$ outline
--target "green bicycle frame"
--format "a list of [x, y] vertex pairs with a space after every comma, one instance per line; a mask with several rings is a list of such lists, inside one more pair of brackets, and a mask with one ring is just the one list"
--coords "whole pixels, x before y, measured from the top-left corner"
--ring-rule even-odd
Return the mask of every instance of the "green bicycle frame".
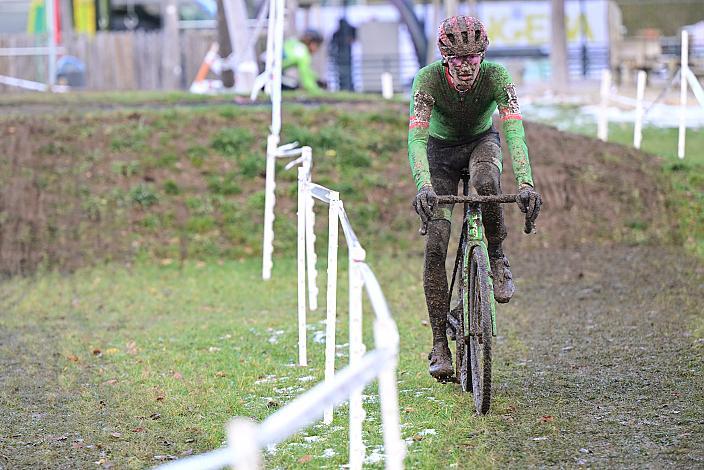
[[[464, 234], [464, 241], [462, 266], [463, 272], [469, 272], [469, 266], [470, 254], [475, 247], [482, 250], [485, 256], [484, 259], [488, 261], [489, 259], [487, 246], [484, 240], [484, 234], [480, 204], [464, 203], [464, 222], [463, 226]], [[497, 336], [496, 321], [496, 311], [493, 287], [493, 280], [491, 276], [488, 276], [489, 292], [489, 303], [491, 311], [492, 331], [493, 336]], [[463, 287], [463, 292], [468, 292], [469, 287], [468, 283], [469, 281], [468, 276], [462, 276]], [[468, 319], [468, 302], [463, 302], [463, 313]], [[490, 266], [487, 266], [487, 272], [491, 272]]]

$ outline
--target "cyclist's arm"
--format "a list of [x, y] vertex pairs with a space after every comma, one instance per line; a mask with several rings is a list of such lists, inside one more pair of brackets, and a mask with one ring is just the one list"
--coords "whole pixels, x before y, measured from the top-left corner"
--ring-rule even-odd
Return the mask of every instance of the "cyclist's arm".
[[410, 104], [410, 116], [408, 136], [408, 156], [412, 174], [418, 190], [425, 185], [430, 185], [431, 183], [429, 167], [427, 155], [427, 145], [429, 134], [429, 128], [430, 118], [434, 102], [433, 96], [419, 85], [419, 76], [416, 76], [413, 83]]
[[523, 184], [534, 186], [526, 139], [516, 92], [516, 88], [507, 70], [499, 65], [500, 69], [495, 86], [495, 97], [498, 107], [503, 131], [512, 163], [517, 185], [519, 187]]

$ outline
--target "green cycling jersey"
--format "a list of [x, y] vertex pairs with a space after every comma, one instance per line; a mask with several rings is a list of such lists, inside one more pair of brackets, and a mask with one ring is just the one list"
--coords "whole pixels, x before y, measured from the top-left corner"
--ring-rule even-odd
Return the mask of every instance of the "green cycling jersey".
[[483, 61], [476, 81], [470, 90], [461, 92], [454, 88], [448, 71], [441, 61], [437, 61], [419, 70], [413, 82], [410, 107], [410, 118], [408, 138], [408, 155], [414, 180], [418, 189], [431, 183], [427, 154], [427, 144], [429, 136], [449, 142], [468, 142], [490, 129], [492, 125], [492, 116], [498, 107], [503, 131], [512, 161], [517, 185], [528, 184], [533, 187], [532, 174], [521, 116], [514, 85], [509, 73], [504, 66], [493, 62]]
[[296, 67], [297, 69], [300, 86], [305, 90], [312, 93], [317, 93], [322, 91], [318, 85], [316, 79], [316, 75], [312, 68], [312, 56], [307, 46], [302, 42], [295, 38], [290, 38], [285, 41], [283, 47], [283, 52], [282, 69], [285, 70], [292, 67]]

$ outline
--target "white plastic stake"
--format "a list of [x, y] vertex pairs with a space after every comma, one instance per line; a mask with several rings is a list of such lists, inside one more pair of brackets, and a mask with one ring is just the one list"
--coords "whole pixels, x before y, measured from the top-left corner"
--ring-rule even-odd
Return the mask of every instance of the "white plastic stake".
[[[316, 268], [317, 258], [315, 251], [315, 242], [316, 238], [314, 228], [315, 224], [314, 199], [310, 192], [306, 192], [306, 227], [305, 231], [306, 237], [306, 246], [308, 277], [308, 295], [309, 307], [311, 311], [317, 310], [318, 302], [317, 272]], [[306, 146], [301, 149], [302, 150], [303, 168], [306, 174], [306, 182], [311, 183], [312, 151], [310, 147]]]
[[[350, 365], [357, 364], [364, 354], [364, 346], [362, 338], [362, 297], [363, 279], [359, 267], [359, 263], [364, 261], [363, 251], [353, 244], [349, 249], [349, 315], [350, 319], [349, 334]], [[350, 423], [349, 428], [349, 466], [350, 470], [361, 470], [364, 459], [365, 451], [362, 435], [362, 425], [364, 418], [364, 412], [362, 398], [363, 386], [354, 389], [350, 395], [349, 410]]]
[[392, 99], [394, 94], [393, 85], [393, 76], [388, 72], [384, 72], [381, 76], [382, 95], [384, 99]]
[[681, 36], [681, 86], [680, 101], [679, 124], [678, 149], [678, 157], [683, 160], [685, 156], [686, 117], [687, 99], [688, 90], [687, 89], [687, 77], [689, 69], [688, 64], [688, 32], [683, 30]]
[[643, 103], [647, 73], [642, 70], [638, 72], [637, 79], [637, 86], [636, 107], [634, 131], [634, 146], [637, 150], [641, 148], [642, 136], [642, 124], [644, 112], [643, 107]]
[[51, 92], [56, 80], [57, 50], [55, 22], [55, 4], [54, 0], [45, 0], [45, 10], [47, 26], [48, 44], [49, 51], [48, 58], [48, 76], [47, 83]]
[[270, 279], [273, 263], [272, 259], [273, 251], [274, 228], [273, 230], [274, 218], [275, 194], [275, 162], [279, 139], [278, 135], [269, 134], [267, 142], [266, 167], [265, 188], [265, 203], [264, 224], [263, 247], [263, 263], [262, 278], [266, 280]]
[[603, 70], [601, 75], [600, 102], [600, 109], [599, 113], [597, 135], [600, 140], [606, 141], [608, 137], [608, 110], [609, 98], [611, 83], [611, 74], [609, 70]]
[[[327, 279], [326, 328], [325, 365], [325, 381], [330, 382], [334, 379], [335, 369], [336, 339], [336, 331], [337, 279], [338, 235], [339, 229], [338, 225], [339, 209], [339, 192], [330, 192], [329, 217], [328, 256]], [[332, 423], [333, 417], [333, 407], [328, 407], [324, 413], [324, 423], [328, 425]]]
[[700, 106], [704, 107], [704, 90], [698, 80], [695, 74], [694, 74], [689, 67], [687, 71], [687, 76], [689, 85], [693, 92], [700, 105]]
[[272, 92], [271, 96], [272, 102], [272, 127], [271, 132], [279, 137], [281, 126], [281, 90], [282, 68], [282, 60], [284, 36], [284, 0], [275, 0], [276, 4], [275, 15], [275, 34], [273, 46], [274, 58], [273, 56], [272, 82]]
[[298, 167], [298, 200], [297, 223], [297, 264], [298, 268], [297, 272], [298, 276], [298, 326], [299, 366], [307, 366], [306, 327], [306, 291], [305, 278], [306, 274], [305, 263], [305, 219], [307, 191], [306, 173], [304, 168]]
[[[233, 454], [233, 458], [231, 467], [240, 470], [259, 470], [262, 466], [262, 461], [261, 454], [257, 437], [257, 427], [255, 423], [248, 419], [242, 418], [235, 418], [228, 423], [227, 428], [227, 438], [228, 448]], [[235, 448], [238, 452], [235, 454]]]
[[405, 442], [401, 439], [396, 374], [397, 360], [378, 375], [380, 401], [384, 439], [384, 445], [386, 457], [385, 468], [388, 470], [401, 470], [403, 467], [403, 462], [405, 454]]

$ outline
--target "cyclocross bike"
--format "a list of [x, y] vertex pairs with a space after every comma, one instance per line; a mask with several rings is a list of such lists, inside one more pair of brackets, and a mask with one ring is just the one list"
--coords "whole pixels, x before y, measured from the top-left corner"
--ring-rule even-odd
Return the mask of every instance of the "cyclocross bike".
[[[455, 381], [459, 382], [462, 392], [473, 392], [475, 407], [478, 414], [486, 414], [490, 407], [491, 391], [492, 343], [496, 333], [496, 312], [492, 278], [486, 242], [484, 238], [481, 211], [481, 203], [514, 203], [518, 195], [512, 194], [489, 196], [469, 195], [469, 171], [464, 169], [461, 176], [463, 183], [463, 196], [438, 196], [438, 204], [464, 203], [464, 214], [462, 228], [452, 279], [449, 290], [451, 302], [455, 282], [459, 273], [457, 304], [448, 314], [448, 331], [450, 338], [455, 341], [456, 373]], [[533, 223], [526, 217], [524, 233], [531, 233], [535, 230]], [[420, 233], [425, 232], [424, 226]]]

